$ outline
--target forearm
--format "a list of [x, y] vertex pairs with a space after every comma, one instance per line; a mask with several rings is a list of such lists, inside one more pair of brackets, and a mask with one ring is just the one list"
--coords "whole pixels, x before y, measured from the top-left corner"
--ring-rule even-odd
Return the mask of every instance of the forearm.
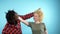
[[22, 21], [22, 22], [27, 25], [29, 25], [29, 23], [25, 20]]
[[49, 34], [48, 33], [46, 29], [45, 34]]
[[22, 22], [27, 25], [29, 25], [29, 24], [25, 19], [24, 21], [21, 17], [17, 18]]

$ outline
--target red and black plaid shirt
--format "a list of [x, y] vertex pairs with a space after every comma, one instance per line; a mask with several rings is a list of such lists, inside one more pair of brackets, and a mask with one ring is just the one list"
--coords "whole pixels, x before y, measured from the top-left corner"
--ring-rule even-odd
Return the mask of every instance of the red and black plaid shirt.
[[[8, 23], [6, 24], [2, 32], [2, 34], [22, 34], [21, 25], [20, 26], [20, 21], [18, 20], [17, 22], [19, 23], [15, 26], [16, 25], [11, 25]], [[33, 13], [28, 14], [23, 16], [19, 16], [25, 20], [26, 19], [28, 19], [33, 16]]]

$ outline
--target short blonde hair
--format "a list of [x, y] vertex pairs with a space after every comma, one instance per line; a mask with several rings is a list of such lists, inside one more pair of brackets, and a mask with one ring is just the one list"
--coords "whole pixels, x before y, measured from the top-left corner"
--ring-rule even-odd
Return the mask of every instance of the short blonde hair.
[[39, 8], [39, 9], [34, 12], [34, 13], [38, 14], [39, 18], [40, 18], [39, 21], [43, 20], [39, 17], [41, 17], [43, 18], [43, 11], [42, 13], [41, 8]]

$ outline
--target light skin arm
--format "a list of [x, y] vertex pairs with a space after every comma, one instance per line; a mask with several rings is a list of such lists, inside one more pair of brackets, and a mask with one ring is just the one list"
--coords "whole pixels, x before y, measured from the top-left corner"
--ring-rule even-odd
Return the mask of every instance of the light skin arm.
[[24, 20], [20, 17], [17, 18], [22, 22], [27, 25], [29, 25], [29, 23], [25, 20]]
[[46, 29], [45, 34], [49, 34], [48, 33]]

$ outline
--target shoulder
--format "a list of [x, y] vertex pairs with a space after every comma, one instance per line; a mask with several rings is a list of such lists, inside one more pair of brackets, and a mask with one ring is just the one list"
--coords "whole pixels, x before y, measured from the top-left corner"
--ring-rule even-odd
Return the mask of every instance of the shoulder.
[[34, 24], [34, 22], [29, 22], [29, 24]]
[[27, 25], [31, 27], [32, 26], [34, 22], [29, 22], [29, 25]]
[[45, 23], [41, 23], [44, 25], [45, 25]]
[[44, 24], [46, 23], [42, 22], [40, 23]]

